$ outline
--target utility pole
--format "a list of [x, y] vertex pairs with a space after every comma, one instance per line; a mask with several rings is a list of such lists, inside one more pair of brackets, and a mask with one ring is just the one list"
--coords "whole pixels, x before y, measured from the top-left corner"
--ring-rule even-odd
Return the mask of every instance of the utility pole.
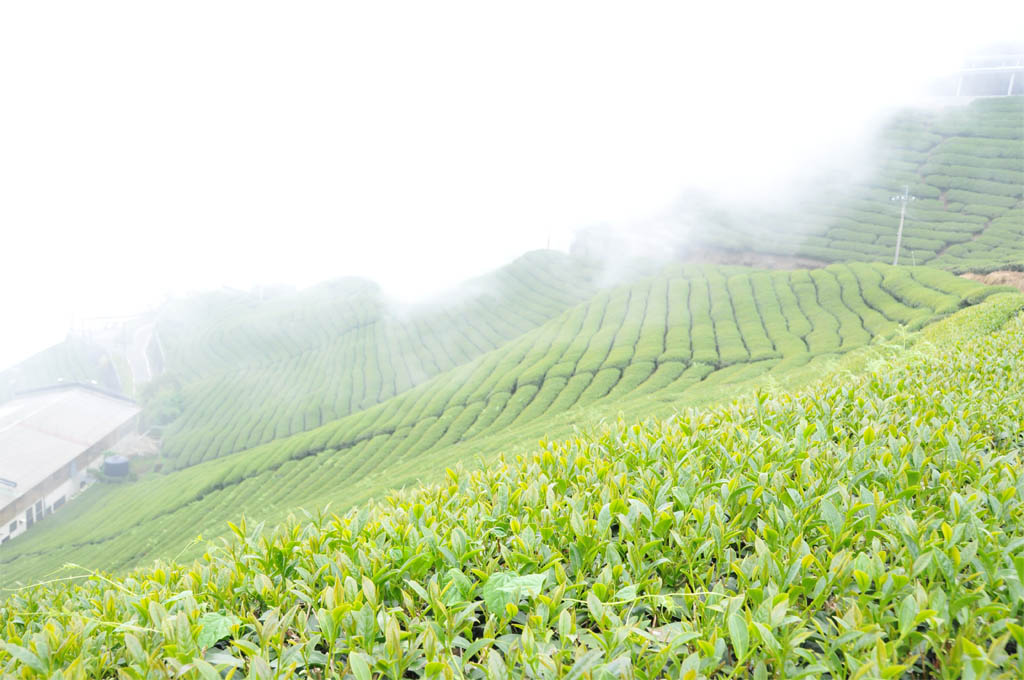
[[891, 201], [900, 200], [901, 206], [900, 217], [896, 244], [893, 263], [894, 266], [898, 265], [900, 250], [906, 210], [907, 205], [909, 201], [916, 200], [916, 197], [909, 195], [909, 187], [905, 184], [904, 192], [900, 195], [890, 197]]

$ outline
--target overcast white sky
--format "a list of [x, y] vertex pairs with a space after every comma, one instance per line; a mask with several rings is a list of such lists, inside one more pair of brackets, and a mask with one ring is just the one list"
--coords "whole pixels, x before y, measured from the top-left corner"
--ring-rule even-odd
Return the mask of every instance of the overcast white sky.
[[548, 243], [564, 248], [576, 228], [602, 222], [625, 224], [657, 214], [692, 183], [756, 195], [781, 190], [787, 177], [855, 138], [878, 110], [908, 97], [930, 75], [956, 67], [965, 51], [993, 40], [1020, 38], [1024, 12], [1016, 2], [683, 3], [489, 2], [52, 2], [0, 2], [0, 368], [62, 339], [73, 317], [120, 313], [142, 308], [170, 292], [282, 282], [301, 286], [342, 275], [366, 275], [404, 299], [433, 292]]

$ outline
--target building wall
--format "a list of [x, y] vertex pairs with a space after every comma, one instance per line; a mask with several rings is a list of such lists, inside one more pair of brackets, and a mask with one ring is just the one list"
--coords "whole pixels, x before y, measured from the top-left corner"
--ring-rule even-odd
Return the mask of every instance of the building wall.
[[137, 430], [139, 415], [137, 414], [78, 455], [66, 465], [56, 470], [48, 477], [0, 511], [0, 541], [4, 541], [23, 532], [36, 522], [58, 509], [83, 489], [85, 485], [86, 471], [100, 467], [103, 461], [103, 453], [127, 435]]

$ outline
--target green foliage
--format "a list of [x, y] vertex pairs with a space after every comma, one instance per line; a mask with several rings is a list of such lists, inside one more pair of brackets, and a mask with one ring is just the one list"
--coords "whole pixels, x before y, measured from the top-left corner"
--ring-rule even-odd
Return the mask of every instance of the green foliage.
[[232, 535], [191, 564], [159, 563], [118, 577], [92, 571], [10, 592], [0, 611], [0, 669], [8, 677], [275, 677], [422, 678], [567, 677], [1021, 677], [1024, 666], [1024, 483], [1020, 415], [1024, 410], [1023, 297], [998, 294], [930, 329], [905, 353], [879, 355], [856, 374], [833, 374], [799, 392], [761, 391], [733, 404], [684, 411], [664, 421], [616, 422], [589, 435], [542, 443], [530, 454], [497, 461], [472, 473], [452, 468], [438, 484], [406, 490], [343, 515], [317, 514], [264, 531], [262, 526], [231, 525]]
[[1006, 212], [1005, 207], [1000, 206], [996, 206], [978, 203], [970, 203], [964, 206], [964, 211], [966, 214], [977, 215], [989, 218], [995, 218], [1000, 216]]
[[1024, 191], [1024, 142], [1021, 124], [1024, 97], [1011, 97], [1006, 109], [974, 105], [930, 111], [910, 111], [893, 118], [869, 150], [876, 160], [868, 174], [839, 174], [835, 179], [823, 178], [795, 208], [782, 210], [776, 215], [760, 210], [753, 216], [717, 218], [713, 212], [706, 220], [714, 226], [696, 238], [710, 248], [806, 257], [825, 262], [892, 261], [900, 213], [900, 203], [892, 199], [907, 187], [916, 199], [907, 206], [901, 262], [933, 265], [952, 270], [1013, 268], [1022, 264], [1021, 241], [990, 227], [995, 221], [1018, 208]]
[[[944, 189], [958, 189], [997, 196], [1020, 197], [1024, 189], [1024, 185], [1016, 180], [1010, 183], [998, 182], [961, 176], [931, 175], [925, 178], [928, 183]], [[955, 199], [956, 197], [947, 193], [948, 198]]]
[[1019, 200], [1015, 197], [957, 189], [952, 189], [946, 192], [946, 196], [950, 200], [958, 201], [970, 205], [984, 205], [992, 207], [1010, 208], [1015, 206]]
[[[167, 354], [166, 379], [173, 379], [178, 389], [172, 404], [154, 405], [160, 424], [167, 425], [162, 450], [182, 468], [315, 428], [339, 418], [362, 411], [503, 345], [592, 296], [598, 269], [583, 261], [550, 251], [532, 252], [488, 276], [462, 285], [451, 304], [424, 304], [405, 309], [393, 306], [373, 284], [351, 280], [322, 285], [308, 291], [261, 298], [253, 295], [217, 293], [175, 304], [164, 310], [157, 326]], [[432, 406], [431, 415], [441, 414]]]
[[[4, 547], [0, 561], [3, 582], [36, 580], [67, 561], [111, 569], [13, 591], [0, 610], [0, 673], [15, 677], [634, 677], [1020, 677], [1024, 668], [1021, 429], [1024, 326], [1014, 315], [1022, 299], [941, 271], [1024, 269], [1021, 97], [901, 116], [881, 132], [875, 172], [821, 186], [790, 213], [709, 222], [705, 245], [843, 263], [797, 272], [672, 265], [648, 279], [631, 272], [618, 287], [599, 291], [601, 269], [579, 258], [536, 252], [458, 291], [453, 304], [397, 310], [366, 282], [342, 281], [299, 294], [214, 294], [165, 310], [158, 326], [168, 372], [144, 393], [148, 423], [167, 427], [165, 450], [182, 469], [127, 484], [97, 485], [76, 501], [76, 513], [59, 513]], [[43, 381], [56, 370], [85, 377], [115, 373], [109, 363], [67, 343], [21, 368]], [[197, 534], [224, 535], [224, 523], [244, 515], [277, 524], [301, 506], [318, 513], [267, 531], [240, 524], [216, 547], [187, 542]], [[891, 198], [906, 184], [917, 198], [906, 210], [900, 262], [928, 266], [889, 268], [901, 212]], [[636, 425], [615, 415], [664, 416], [686, 406], [719, 404], [757, 385], [763, 390], [739, 401]], [[495, 451], [516, 452], [545, 435], [539, 450], [495, 460]], [[480, 472], [443, 470], [482, 455]], [[187, 561], [126, 571], [176, 553]], [[585, 436], [578, 430], [604, 418], [616, 424]], [[824, 375], [828, 378], [805, 392], [784, 391]]]
[[1001, 269], [1024, 270], [1024, 209], [1017, 208], [1002, 213], [990, 222], [986, 229], [970, 241], [952, 246], [936, 260], [936, 264], [957, 271], [972, 271], [987, 272]]
[[490, 612], [500, 617], [513, 615], [524, 597], [536, 598], [541, 594], [546, 578], [546, 573], [521, 575], [510, 572], [499, 572], [490, 575], [481, 590], [482, 601]]
[[[93, 567], [125, 569], [147, 559], [175, 554], [196, 534], [218, 535], [224, 523], [243, 512], [262, 519], [281, 519], [295, 507], [349, 507], [388, 489], [435, 475], [454, 461], [519, 446], [545, 435], [571, 434], [575, 425], [626, 412], [656, 415], [687, 404], [707, 403], [732, 396], [745, 382], [801, 369], [813, 359], [846, 353], [892, 335], [901, 324], [916, 328], [959, 307], [986, 287], [936, 270], [892, 268], [886, 265], [837, 265], [811, 272], [760, 272], [743, 268], [674, 266], [659, 275], [601, 293], [494, 351], [482, 355], [383, 402], [308, 431], [131, 484], [92, 490], [76, 501], [76, 513], [56, 515], [8, 545], [0, 556], [0, 570], [5, 580], [30, 578], [70, 560]], [[248, 435], [244, 427], [228, 435], [238, 442]]]

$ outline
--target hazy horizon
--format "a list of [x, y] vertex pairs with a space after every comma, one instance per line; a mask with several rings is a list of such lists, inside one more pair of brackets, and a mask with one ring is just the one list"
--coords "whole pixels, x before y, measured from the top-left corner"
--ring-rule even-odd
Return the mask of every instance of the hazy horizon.
[[7, 239], [2, 271], [4, 334], [0, 340], [0, 370], [63, 339], [73, 318], [129, 313], [187, 291], [283, 284], [300, 288], [343, 276], [369, 277], [399, 300], [421, 299], [546, 245], [565, 250], [575, 231], [600, 223], [623, 228], [668, 214], [681, 191], [691, 186], [747, 202], [784, 199], [791, 180], [851, 152], [887, 110], [916, 101], [927, 81], [958, 66], [967, 52], [1014, 36], [1024, 13], [1015, 3], [859, 4], [847, 11], [812, 3], [695, 10], [670, 4], [632, 4], [628, 10], [594, 3], [489, 8], [472, 3], [384, 3], [355, 9], [327, 3], [276, 8], [240, 3], [180, 3], [165, 8], [120, 2], [5, 5], [0, 8], [0, 84], [8, 99], [0, 114], [0, 216]]

